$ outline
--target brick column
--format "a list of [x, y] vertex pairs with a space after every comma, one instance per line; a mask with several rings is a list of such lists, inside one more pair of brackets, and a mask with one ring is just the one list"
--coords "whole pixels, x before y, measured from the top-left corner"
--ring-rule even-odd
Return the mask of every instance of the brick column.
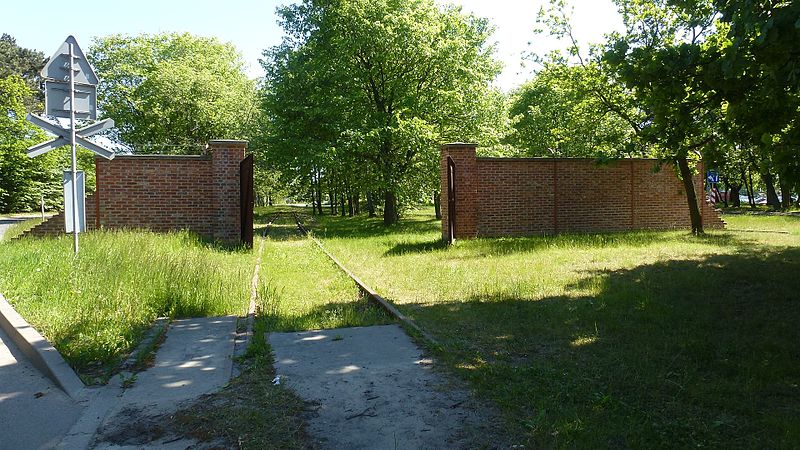
[[212, 227], [214, 238], [227, 243], [241, 243], [241, 234], [239, 164], [244, 158], [247, 147], [247, 142], [234, 140], [214, 140], [209, 142], [209, 152], [212, 159], [212, 167], [214, 194], [213, 202], [215, 211], [215, 222]]
[[447, 239], [449, 213], [447, 177], [447, 156], [451, 157], [455, 164], [456, 217], [455, 230], [455, 239], [468, 239], [477, 237], [478, 191], [477, 167], [476, 150], [477, 144], [459, 143], [451, 143], [440, 146], [440, 181], [442, 213], [442, 238]]

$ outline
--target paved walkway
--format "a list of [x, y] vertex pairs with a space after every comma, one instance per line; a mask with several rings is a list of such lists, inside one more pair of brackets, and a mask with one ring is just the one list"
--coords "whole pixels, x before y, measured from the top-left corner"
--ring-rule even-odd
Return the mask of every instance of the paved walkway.
[[432, 363], [397, 325], [306, 332], [269, 334], [269, 341], [275, 354], [275, 368], [282, 381], [304, 399], [316, 405], [315, 417], [310, 417], [308, 429], [317, 447], [334, 449], [383, 449], [466, 448], [482, 447], [481, 427], [488, 427], [484, 416], [473, 404], [466, 392], [456, 389], [443, 376], [432, 369]]
[[20, 352], [4, 332], [0, 329], [0, 446], [3, 450], [55, 448], [67, 433], [83, 412], [84, 406], [75, 402], [30, 364], [26, 357]]
[[192, 442], [183, 440], [176, 442], [169, 436], [165, 436], [166, 441], [159, 441], [159, 435], [148, 434], [160, 424], [148, 420], [158, 420], [159, 415], [175, 411], [182, 404], [219, 389], [230, 381], [232, 369], [237, 317], [218, 317], [214, 318], [197, 318], [176, 320], [171, 323], [166, 338], [157, 353], [154, 367], [137, 374], [133, 386], [125, 390], [120, 399], [109, 413], [98, 430], [93, 448], [139, 448], [143, 445], [150, 447], [187, 448]]

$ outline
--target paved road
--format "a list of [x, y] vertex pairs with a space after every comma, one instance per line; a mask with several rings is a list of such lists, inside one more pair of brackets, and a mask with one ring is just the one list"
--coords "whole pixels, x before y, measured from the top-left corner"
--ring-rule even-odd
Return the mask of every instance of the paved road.
[[0, 240], [2, 240], [4, 234], [7, 229], [14, 224], [26, 221], [27, 220], [39, 218], [42, 216], [40, 215], [31, 215], [29, 216], [7, 217], [0, 217]]
[[82, 413], [83, 407], [77, 404], [32, 366], [16, 347], [4, 332], [0, 329], [0, 448], [5, 450], [54, 448]]

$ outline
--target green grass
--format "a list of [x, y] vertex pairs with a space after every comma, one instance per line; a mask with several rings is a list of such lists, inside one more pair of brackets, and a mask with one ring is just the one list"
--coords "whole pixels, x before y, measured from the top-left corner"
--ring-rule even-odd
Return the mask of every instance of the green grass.
[[264, 244], [259, 289], [258, 293], [260, 314], [266, 320], [269, 331], [291, 331], [361, 326], [390, 323], [391, 319], [379, 308], [362, 297], [353, 281], [328, 259], [312, 240], [298, 233], [292, 214], [279, 209], [262, 210], [261, 221], [271, 221]]
[[401, 225], [385, 229], [377, 219], [319, 217], [313, 228], [329, 250], [359, 276], [445, 345], [437, 355], [482, 397], [491, 400], [505, 418], [508, 434], [530, 447], [626, 448], [744, 447], [793, 448], [800, 442], [800, 294], [800, 218], [726, 215], [730, 228], [787, 231], [791, 234], [768, 233], [714, 232], [698, 239], [684, 232], [642, 232], [598, 235], [568, 235], [521, 238], [462, 240], [449, 249], [441, 244], [440, 222], [425, 211], [409, 214]]
[[19, 312], [58, 349], [69, 363], [84, 377], [106, 379], [127, 354], [133, 350], [154, 319], [160, 316], [177, 317], [213, 316], [245, 313], [249, 297], [249, 280], [252, 275], [254, 260], [251, 252], [220, 248], [203, 242], [195, 236], [186, 232], [161, 234], [139, 231], [91, 232], [82, 236], [80, 254], [74, 258], [71, 237], [41, 239], [27, 238], [3, 244], [0, 253], [0, 290]]

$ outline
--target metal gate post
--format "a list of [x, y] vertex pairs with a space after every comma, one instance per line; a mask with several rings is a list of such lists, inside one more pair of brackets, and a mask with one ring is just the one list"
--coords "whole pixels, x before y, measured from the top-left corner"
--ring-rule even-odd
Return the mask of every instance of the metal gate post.
[[456, 197], [455, 174], [455, 164], [453, 158], [449, 156], [447, 158], [447, 186], [448, 190], [447, 194], [448, 196], [448, 245], [452, 245], [455, 240], [456, 218]]

